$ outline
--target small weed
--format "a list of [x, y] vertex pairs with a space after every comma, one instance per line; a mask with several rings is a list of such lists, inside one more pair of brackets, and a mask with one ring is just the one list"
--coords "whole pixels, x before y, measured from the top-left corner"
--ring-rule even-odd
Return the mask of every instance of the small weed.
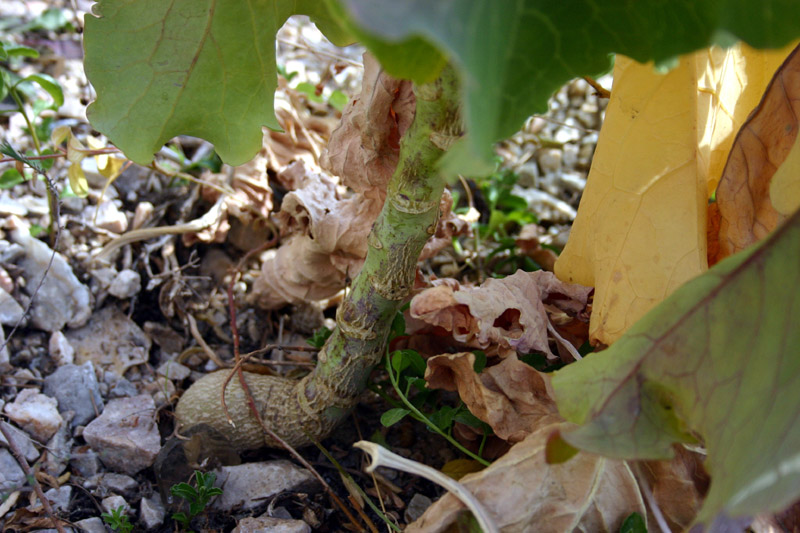
[[325, 343], [332, 333], [332, 331], [326, 327], [323, 326], [314, 332], [312, 336], [308, 339], [306, 341], [310, 346], [319, 349], [323, 347]]
[[101, 514], [101, 517], [112, 530], [121, 533], [129, 533], [133, 531], [133, 526], [130, 522], [125, 510], [124, 506], [120, 506], [117, 508], [110, 511], [112, 512]]
[[216, 479], [215, 474], [195, 471], [194, 476], [197, 487], [192, 486], [188, 483], [179, 483], [169, 488], [172, 495], [182, 498], [189, 503], [189, 510], [188, 514], [183, 512], [173, 513], [172, 518], [188, 529], [193, 518], [204, 511], [213, 496], [222, 494], [222, 489], [213, 486]]
[[[463, 402], [459, 402], [457, 406], [437, 405], [438, 391], [428, 389], [424, 376], [427, 365], [422, 356], [416, 350], [406, 349], [390, 352], [385, 357], [385, 366], [390, 382], [377, 383], [372, 389], [393, 406], [381, 416], [381, 423], [388, 427], [409, 416], [426, 425], [429, 430], [439, 434], [447, 440], [455, 447], [473, 459], [488, 467], [488, 462], [480, 456], [487, 437], [491, 434], [491, 428], [469, 412]], [[477, 456], [462, 446], [452, 435], [453, 424], [459, 422], [479, 430], [483, 433], [483, 440]], [[398, 313], [392, 325], [390, 338], [405, 334], [405, 323], [402, 313]], [[486, 363], [486, 355], [479, 351], [476, 355], [475, 370], [480, 373]], [[399, 401], [390, 395], [389, 390], [393, 389]]]

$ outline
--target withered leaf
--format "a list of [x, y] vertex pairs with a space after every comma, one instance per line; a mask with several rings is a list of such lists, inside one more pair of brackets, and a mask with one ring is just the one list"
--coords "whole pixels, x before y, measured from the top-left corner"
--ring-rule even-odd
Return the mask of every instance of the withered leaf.
[[[508, 453], [480, 472], [464, 476], [460, 481], [487, 509], [497, 525], [505, 533], [536, 531], [541, 533], [575, 531], [590, 533], [618, 531], [623, 520], [634, 511], [645, 516], [645, 509], [635, 478], [625, 462], [607, 459], [592, 454], [580, 453], [568, 462], [551, 466], [545, 462], [545, 444], [549, 435], [562, 425], [557, 419], [542, 420], [542, 425], [522, 441], [513, 446]], [[422, 517], [405, 528], [408, 533], [438, 533], [446, 530], [466, 508], [458, 499], [448, 493], [430, 507]]]

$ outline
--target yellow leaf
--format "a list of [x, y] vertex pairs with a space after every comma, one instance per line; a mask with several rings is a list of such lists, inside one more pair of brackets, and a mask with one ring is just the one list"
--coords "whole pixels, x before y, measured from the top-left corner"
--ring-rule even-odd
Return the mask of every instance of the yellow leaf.
[[67, 137], [71, 135], [70, 127], [66, 126], [60, 126], [53, 129], [51, 136], [51, 142], [54, 147], [58, 147]]
[[82, 169], [79, 162], [70, 164], [68, 171], [68, 175], [70, 186], [74, 194], [80, 197], [86, 197], [89, 191], [88, 182]]
[[789, 153], [784, 161], [774, 174], [770, 183], [770, 198], [774, 208], [780, 213], [784, 215], [788, 215], [800, 208], [800, 135], [798, 135]]
[[109, 180], [109, 185], [118, 176], [122, 169], [125, 162], [125, 160], [107, 155], [108, 154], [103, 154], [95, 156], [99, 173]]
[[75, 136], [70, 133], [67, 148], [67, 158], [70, 163], [79, 165], [82, 160], [86, 157], [86, 148]]
[[592, 341], [610, 345], [650, 309], [686, 281], [706, 270], [706, 204], [720, 177], [736, 132], [758, 101], [769, 80], [790, 49], [762, 53], [740, 44], [726, 51], [715, 47], [681, 57], [677, 67], [664, 75], [656, 73], [651, 65], [643, 65], [617, 55], [611, 98], [587, 184], [569, 242], [554, 268], [561, 280], [596, 287], [590, 329]]
[[698, 117], [707, 116], [706, 127], [700, 130], [699, 141], [699, 157], [708, 170], [708, 191], [709, 197], [716, 188], [721, 176], [736, 135], [751, 111], [758, 105], [766, 88], [775, 72], [798, 42], [794, 42], [779, 50], [755, 50], [742, 42], [725, 51], [717, 47], [708, 48], [709, 61], [707, 71], [699, 72], [698, 87]]

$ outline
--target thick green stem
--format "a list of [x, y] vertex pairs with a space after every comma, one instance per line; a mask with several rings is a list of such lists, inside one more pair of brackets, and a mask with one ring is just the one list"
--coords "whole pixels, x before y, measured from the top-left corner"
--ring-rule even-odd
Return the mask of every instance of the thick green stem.
[[[436, 228], [444, 182], [437, 172], [437, 164], [446, 150], [461, 134], [457, 79], [453, 67], [447, 66], [437, 81], [415, 87], [416, 109], [414, 121], [401, 140], [399, 163], [388, 186], [386, 201], [368, 237], [368, 252], [364, 265], [337, 313], [337, 327], [319, 354], [316, 369], [298, 382], [267, 376], [249, 375], [247, 379], [264, 422], [291, 444], [300, 445], [323, 438], [347, 415], [366, 386], [369, 375], [384, 353], [391, 323], [400, 305], [412, 288], [418, 258], [423, 247]], [[237, 427], [234, 431], [226, 424], [219, 401], [221, 386], [227, 372], [223, 371], [204, 377], [186, 391], [175, 411], [183, 426], [206, 423], [228, 434], [239, 448], [254, 448], [265, 444], [263, 432], [249, 416], [240, 386], [232, 379], [226, 390], [231, 417]]]

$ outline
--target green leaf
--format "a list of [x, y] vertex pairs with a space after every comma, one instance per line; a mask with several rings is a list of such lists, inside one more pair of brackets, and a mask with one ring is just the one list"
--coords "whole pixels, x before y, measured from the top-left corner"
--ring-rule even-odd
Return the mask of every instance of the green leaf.
[[619, 533], [647, 533], [648, 531], [643, 518], [639, 513], [634, 512], [624, 520], [620, 528]]
[[34, 83], [38, 85], [48, 93], [53, 98], [56, 108], [61, 106], [64, 102], [63, 92], [59, 83], [55, 79], [48, 75], [44, 74], [34, 74], [28, 76], [18, 83], [29, 82]]
[[689, 442], [698, 434], [708, 452], [706, 465], [713, 480], [697, 521], [706, 525], [725, 517], [742, 517], [782, 509], [800, 497], [800, 470], [797, 466], [800, 443], [800, 248], [800, 212], [796, 213], [758, 246], [724, 260], [703, 275], [687, 283], [638, 322], [611, 347], [556, 372], [553, 383], [560, 412], [567, 420], [584, 425], [561, 436], [572, 445], [592, 452], [625, 459], [671, 458], [673, 442]]
[[16, 185], [25, 181], [25, 178], [15, 168], [11, 168], [4, 171], [0, 177], [0, 189], [7, 189], [11, 188]]
[[25, 46], [7, 42], [5, 43], [0, 43], [0, 48], [6, 55], [6, 57], [2, 57], [2, 52], [0, 52], [0, 59], [6, 59], [9, 57], [22, 57], [39, 58], [39, 52], [32, 48]]
[[381, 424], [386, 427], [389, 427], [395, 424], [411, 412], [410, 410], [402, 408], [393, 408], [383, 413], [380, 419]]
[[92, 125], [103, 133], [131, 159], [138, 163], [148, 163], [164, 143], [178, 134], [194, 135], [212, 142], [224, 162], [235, 165], [247, 162], [262, 148], [262, 126], [281, 129], [274, 114], [274, 92], [277, 85], [275, 34], [290, 14], [308, 14], [335, 44], [348, 44], [348, 33], [330, 15], [326, 3], [319, 0], [267, 0], [260, 2], [243, 2], [239, 0], [139, 0], [132, 2], [117, 0], [102, 0], [93, 6], [99, 17], [86, 16], [84, 43], [86, 72], [97, 93], [97, 100], [87, 109]]
[[602, 2], [579, 0], [568, 2], [540, 0], [342, 0], [353, 23], [361, 26], [361, 33], [372, 34], [372, 39], [363, 41], [376, 55], [389, 72], [405, 59], [382, 53], [376, 43], [384, 45], [415, 37], [434, 44], [461, 69], [470, 149], [460, 148], [460, 157], [448, 157], [448, 169], [475, 176], [492, 156], [492, 143], [512, 135], [530, 115], [546, 111], [548, 98], [571, 78], [587, 75], [593, 76], [609, 70], [611, 53], [622, 53], [642, 62], [652, 60], [661, 63], [673, 56], [705, 47], [715, 40], [733, 35], [756, 47], [779, 47], [800, 35], [800, 20], [797, 16], [797, 4], [792, 0], [766, 2], [735, 0], [609, 0]]
[[485, 368], [487, 361], [487, 357], [484, 351], [480, 350], [474, 350], [472, 352], [475, 356], [475, 360], [473, 364], [473, 368], [475, 373], [479, 374]]
[[321, 95], [316, 95], [316, 85], [309, 82], [300, 82], [295, 88], [295, 90], [306, 95], [310, 101], [318, 103], [323, 103], [324, 101]]
[[306, 340], [307, 344], [315, 348], [320, 349], [324, 346], [325, 343], [332, 333], [332, 331], [326, 327], [322, 326], [317, 330], [314, 333], [311, 338]]
[[436, 411], [427, 416], [430, 421], [441, 430], [446, 432], [451, 426], [457, 414], [458, 410], [449, 406], [442, 406]]
[[328, 101], [330, 105], [336, 109], [341, 113], [349, 100], [346, 94], [339, 90], [334, 90], [331, 94]]

